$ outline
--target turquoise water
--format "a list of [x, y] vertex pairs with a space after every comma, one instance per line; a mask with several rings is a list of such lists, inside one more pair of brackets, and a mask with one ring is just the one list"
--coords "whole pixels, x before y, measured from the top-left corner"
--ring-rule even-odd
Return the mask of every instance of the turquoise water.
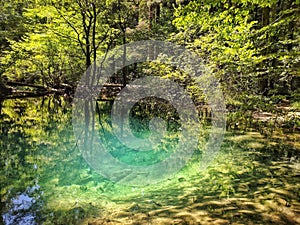
[[[279, 135], [277, 139], [267, 140], [257, 132], [244, 132], [227, 133], [219, 154], [206, 170], [199, 171], [199, 160], [201, 156], [201, 147], [195, 153], [187, 165], [174, 176], [157, 184], [139, 187], [133, 187], [111, 182], [91, 168], [82, 156], [73, 133], [71, 113], [71, 104], [67, 99], [52, 96], [48, 98], [16, 100], [5, 100], [0, 117], [1, 123], [0, 145], [1, 149], [1, 213], [4, 224], [229, 224], [298, 224], [300, 208], [300, 192], [299, 133]], [[112, 144], [108, 144], [111, 148], [111, 154], [125, 163], [135, 163], [139, 165], [147, 165], [171, 154], [177, 142], [176, 131], [180, 124], [173, 124], [169, 130], [172, 142], [167, 142], [167, 146], [161, 145], [157, 151], [143, 153], [140, 155], [115, 140], [112, 134], [108, 114], [103, 114], [100, 119], [104, 132], [99, 130], [99, 134], [108, 137]], [[132, 124], [139, 134], [148, 135], [147, 124], [142, 123], [137, 116], [138, 123]], [[203, 141], [207, 133], [202, 130]]]

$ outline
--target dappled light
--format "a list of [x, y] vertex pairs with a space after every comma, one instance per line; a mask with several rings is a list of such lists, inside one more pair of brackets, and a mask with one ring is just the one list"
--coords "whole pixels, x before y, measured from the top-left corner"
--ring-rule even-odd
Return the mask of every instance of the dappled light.
[[121, 0], [0, 0], [0, 225], [170, 225], [292, 225], [300, 223], [300, 0]]
[[[285, 136], [276, 135], [273, 141], [256, 131], [243, 132], [239, 131], [227, 131], [220, 151], [214, 161], [204, 170], [199, 170], [199, 154], [194, 154], [192, 160], [177, 175], [159, 183], [143, 187], [131, 187], [112, 182], [99, 175], [96, 171], [89, 167], [82, 157], [74, 139], [70, 122], [70, 104], [64, 101], [62, 97], [56, 98], [50, 97], [44, 99], [15, 101], [9, 100], [5, 101], [2, 116], [2, 130], [6, 132], [6, 138], [2, 138], [1, 147], [7, 150], [1, 152], [1, 162], [3, 166], [1, 195], [2, 195], [2, 214], [6, 221], [14, 215], [18, 215], [19, 221], [23, 221], [30, 215], [34, 216], [34, 221], [45, 224], [137, 224], [287, 224], [295, 224], [299, 223], [300, 206], [299, 201], [299, 185], [300, 169], [298, 139], [300, 135], [296, 133]], [[25, 210], [16, 210], [17, 198], [34, 199]], [[101, 121], [103, 128], [108, 127], [106, 114], [102, 116]], [[9, 207], [15, 207], [14, 214]], [[104, 110], [106, 104], [101, 104]], [[61, 106], [57, 107], [59, 101]]]

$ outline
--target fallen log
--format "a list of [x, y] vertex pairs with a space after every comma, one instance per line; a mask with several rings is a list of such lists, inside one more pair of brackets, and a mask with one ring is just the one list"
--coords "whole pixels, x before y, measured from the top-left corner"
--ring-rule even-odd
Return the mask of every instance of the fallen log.
[[7, 81], [6, 84], [10, 86], [20, 86], [31, 87], [41, 89], [47, 89], [47, 87], [39, 85], [34, 84], [30, 84], [21, 82], [11, 81]]

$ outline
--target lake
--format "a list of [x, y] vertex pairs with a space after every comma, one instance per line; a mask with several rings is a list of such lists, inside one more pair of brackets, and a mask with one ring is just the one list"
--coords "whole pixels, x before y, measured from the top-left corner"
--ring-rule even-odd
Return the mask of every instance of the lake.
[[[19, 224], [142, 224], [300, 224], [300, 133], [281, 130], [275, 131], [271, 139], [252, 129], [246, 131], [234, 130], [226, 132], [221, 148], [216, 156], [205, 169], [199, 170], [199, 161], [201, 157], [201, 143], [190, 159], [181, 170], [161, 182], [140, 186], [127, 185], [123, 183], [109, 180], [87, 162], [78, 146], [80, 144], [73, 131], [72, 120], [72, 106], [70, 100], [60, 96], [48, 96], [48, 97], [21, 99], [7, 99], [3, 103], [0, 119], [0, 127], [1, 201], [2, 224], [12, 225]], [[175, 122], [168, 124], [170, 139], [166, 145], [160, 145], [156, 151], [137, 153], [121, 145], [111, 132], [109, 116], [110, 103], [99, 103], [100, 110], [98, 123], [99, 135], [109, 139], [107, 146], [111, 155], [124, 163], [142, 166], [152, 164], [173, 153], [179, 125]], [[147, 136], [148, 128], [144, 128], [150, 120], [143, 123], [142, 118], [137, 116], [138, 121], [130, 125], [141, 134]], [[207, 137], [206, 126], [202, 126], [201, 135], [204, 142]]]

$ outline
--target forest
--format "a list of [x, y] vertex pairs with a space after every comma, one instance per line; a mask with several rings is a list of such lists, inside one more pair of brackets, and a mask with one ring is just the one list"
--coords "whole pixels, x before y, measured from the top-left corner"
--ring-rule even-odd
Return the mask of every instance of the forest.
[[[76, 1], [1, 1], [1, 95], [12, 97], [39, 95], [55, 92], [72, 96], [77, 82], [85, 70], [102, 54], [116, 46], [140, 40], [152, 39], [157, 40], [164, 40], [180, 44], [196, 52], [212, 68], [213, 72], [222, 84], [227, 106], [231, 108], [263, 109], [273, 106], [282, 101], [287, 101], [296, 105], [299, 98], [299, 8], [298, 1], [249, 1], [245, 0], [227, 1], [133, 1]], [[127, 69], [123, 72], [130, 79], [129, 74], [138, 74], [137, 67]]]
[[[300, 0], [0, 0], [0, 149], [1, 183], [0, 224], [160, 224], [300, 224], [300, 11]], [[74, 126], [74, 104], [76, 105], [76, 90], [80, 86], [83, 75], [112, 51], [121, 46], [125, 54], [112, 56], [116, 60], [120, 59], [122, 66], [112, 63], [114, 73], [103, 85], [91, 110], [83, 111], [85, 121], [89, 120], [100, 135], [112, 155], [122, 162], [143, 167], [158, 162], [174, 153], [179, 140], [177, 135], [187, 121], [180, 123], [180, 112], [165, 100], [157, 102], [158, 98], [146, 98], [134, 105], [130, 113], [133, 122], [129, 124], [133, 134], [143, 138], [151, 136], [153, 117], [167, 122], [167, 138], [151, 153], [137, 153], [121, 144], [113, 135], [113, 121], [110, 117], [114, 102], [121, 91], [135, 86], [135, 80], [144, 77], [156, 77], [174, 82], [184, 89], [195, 107], [201, 125], [200, 130], [187, 125], [195, 136], [185, 137], [188, 141], [199, 136], [199, 144], [190, 161], [172, 178], [153, 186], [137, 187], [123, 185], [119, 177], [110, 180], [98, 173], [95, 163], [84, 162], [91, 156], [79, 149], [86, 144], [76, 134]], [[210, 165], [202, 171], [196, 172], [195, 166], [205, 151], [203, 145], [209, 138], [209, 131], [215, 124], [212, 118], [216, 115], [205, 94], [194, 78], [181, 69], [176, 57], [170, 59], [173, 64], [152, 61], [148, 61], [126, 65], [126, 50], [124, 46], [148, 40], [170, 43], [180, 46], [196, 55], [219, 85], [224, 103], [224, 139], [217, 155], [211, 158]], [[166, 88], [153, 87], [154, 91], [166, 92], [160, 95], [166, 97], [172, 92]], [[156, 50], [150, 47], [145, 53], [150, 59]], [[89, 138], [87, 128], [83, 133]]]

